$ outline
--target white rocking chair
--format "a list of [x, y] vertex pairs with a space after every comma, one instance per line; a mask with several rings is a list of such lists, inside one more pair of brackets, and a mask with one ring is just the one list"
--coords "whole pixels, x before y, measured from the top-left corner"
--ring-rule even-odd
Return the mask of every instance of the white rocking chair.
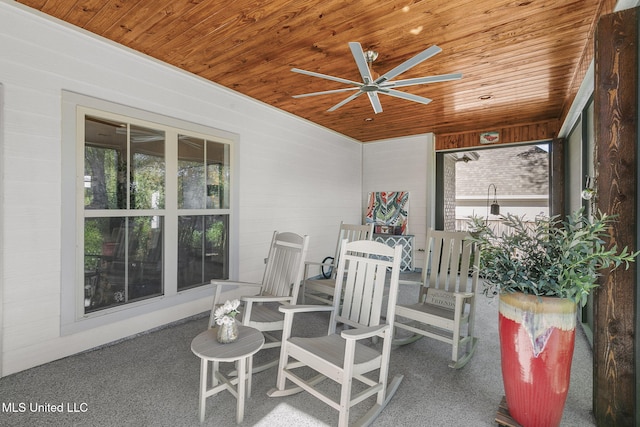
[[[304, 265], [309, 243], [309, 237], [289, 232], [276, 233], [273, 234], [262, 283], [256, 283], [225, 281], [211, 281], [215, 288], [214, 298], [209, 323], [210, 328], [215, 326], [214, 313], [216, 307], [226, 301], [220, 301], [220, 296], [224, 287], [238, 287], [247, 288], [246, 296], [240, 298], [243, 305], [237, 318], [243, 325], [255, 328], [263, 332], [265, 343], [262, 349], [279, 347], [282, 341], [271, 332], [283, 330], [284, 315], [278, 311], [278, 306], [296, 303], [304, 271]], [[278, 358], [268, 363], [253, 368], [253, 373], [262, 371], [278, 364]]]
[[[326, 257], [322, 262], [306, 261], [305, 266], [304, 281], [302, 285], [302, 296], [301, 300], [302, 304], [307, 303], [307, 298], [313, 301], [317, 301], [324, 304], [332, 305], [332, 298], [334, 294], [337, 266], [339, 261], [340, 245], [345, 238], [348, 242], [360, 240], [372, 240], [374, 223], [365, 225], [349, 224], [341, 222], [336, 247], [336, 251], [334, 257]], [[309, 267], [318, 265], [323, 278], [310, 278]]]
[[[402, 281], [401, 284], [418, 285], [420, 289], [418, 302], [410, 305], [399, 304], [396, 309], [396, 320], [395, 327], [414, 333], [406, 338], [400, 338], [397, 333], [393, 344], [400, 345], [409, 344], [424, 336], [430, 337], [452, 345], [452, 354], [449, 366], [456, 369], [464, 367], [474, 353], [478, 340], [474, 335], [475, 301], [478, 276], [479, 251], [477, 246], [467, 240], [469, 234], [461, 232], [440, 231], [429, 229], [427, 235], [425, 261], [421, 282]], [[465, 350], [462, 356], [458, 355], [460, 350]]]
[[[398, 288], [402, 246], [390, 247], [382, 243], [367, 240], [351, 242], [344, 240], [341, 244], [333, 306], [318, 305], [281, 306], [279, 310], [285, 313], [285, 322], [276, 388], [267, 392], [270, 397], [288, 396], [304, 390], [340, 412], [338, 426], [348, 426], [351, 407], [366, 400], [370, 396], [377, 395], [375, 404], [357, 421], [356, 425], [368, 425], [376, 418], [393, 396], [403, 377], [397, 375], [391, 383], [387, 384], [396, 299]], [[294, 314], [312, 311], [331, 311], [328, 335], [314, 338], [290, 337]], [[314, 386], [328, 378], [341, 385], [340, 397], [330, 396]], [[386, 317], [381, 316], [387, 276], [390, 286]], [[319, 374], [309, 379], [303, 379], [297, 369], [301, 368], [303, 373], [308, 366]], [[352, 386], [356, 380], [367, 388], [352, 396]], [[371, 340], [366, 344], [361, 341], [375, 337], [382, 338], [382, 344], [371, 345]], [[340, 322], [347, 327], [340, 333], [336, 332], [336, 326]], [[291, 388], [286, 388], [287, 379], [295, 385]], [[340, 295], [344, 296], [341, 306]]]

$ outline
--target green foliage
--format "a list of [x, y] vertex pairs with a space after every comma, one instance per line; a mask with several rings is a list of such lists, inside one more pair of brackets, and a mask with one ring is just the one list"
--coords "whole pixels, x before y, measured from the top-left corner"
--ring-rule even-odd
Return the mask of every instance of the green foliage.
[[[101, 253], [103, 242], [103, 236], [101, 230], [100, 230], [96, 221], [85, 221], [84, 238], [84, 253], [90, 255], [97, 255]], [[97, 268], [98, 261], [98, 257], [85, 257], [85, 270], [93, 270]]]
[[215, 247], [222, 247], [225, 240], [225, 223], [218, 221], [212, 223], [208, 228], [206, 232], [206, 237], [208, 241]]
[[607, 228], [614, 220], [613, 216], [600, 213], [591, 220], [583, 215], [583, 208], [571, 214], [563, 221], [557, 216], [550, 218], [536, 218], [533, 223], [526, 223], [523, 217], [508, 214], [502, 222], [510, 229], [498, 236], [485, 222], [483, 218], [474, 217], [470, 218], [469, 228], [473, 240], [481, 246], [480, 273], [484, 280], [484, 294], [488, 296], [511, 292], [519, 292], [541, 296], [553, 296], [571, 299], [584, 306], [591, 291], [597, 286], [598, 271], [603, 268], [611, 267], [615, 268], [623, 264], [628, 268], [629, 262], [633, 262], [638, 253], [631, 253], [626, 247], [619, 252], [616, 246], [607, 248], [603, 239], [608, 235]]

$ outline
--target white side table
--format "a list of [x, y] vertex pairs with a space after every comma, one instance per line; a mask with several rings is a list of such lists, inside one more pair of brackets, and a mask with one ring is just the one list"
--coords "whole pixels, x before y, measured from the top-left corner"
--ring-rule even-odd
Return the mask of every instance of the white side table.
[[[261, 349], [264, 343], [264, 337], [262, 333], [254, 328], [238, 325], [238, 338], [234, 343], [222, 344], [216, 340], [217, 328], [213, 328], [203, 332], [194, 338], [191, 344], [191, 350], [197, 356], [201, 358], [201, 369], [199, 399], [200, 422], [204, 422], [206, 398], [226, 389], [237, 398], [237, 423], [241, 423], [244, 415], [244, 405], [245, 397], [251, 393], [252, 356]], [[237, 369], [238, 374], [237, 378], [229, 379], [219, 372], [219, 362], [239, 362]], [[210, 361], [214, 363], [211, 375], [212, 387], [208, 389], [208, 365]]]

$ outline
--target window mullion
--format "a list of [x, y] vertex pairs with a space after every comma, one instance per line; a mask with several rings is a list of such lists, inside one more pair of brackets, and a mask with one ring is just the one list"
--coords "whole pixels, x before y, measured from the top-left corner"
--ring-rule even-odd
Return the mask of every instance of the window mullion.
[[165, 241], [164, 247], [165, 275], [165, 295], [169, 296], [177, 294], [178, 256], [177, 247], [176, 243], [178, 239], [177, 231], [178, 227], [178, 206], [177, 191], [178, 183], [178, 131], [169, 128], [166, 132], [166, 142], [165, 146], [166, 162], [166, 178], [165, 224], [165, 231], [164, 235]]
[[131, 144], [131, 123], [128, 123], [126, 127], [127, 136], [126, 139], [126, 192], [125, 201], [126, 211], [124, 224], [125, 228], [124, 238], [125, 242], [124, 277], [124, 299], [125, 303], [128, 303], [130, 299], [129, 293], [130, 283], [129, 275], [130, 265], [130, 257], [129, 250], [130, 246], [129, 242], [130, 228], [130, 215], [133, 208], [130, 204], [131, 202], [131, 165], [132, 161]]

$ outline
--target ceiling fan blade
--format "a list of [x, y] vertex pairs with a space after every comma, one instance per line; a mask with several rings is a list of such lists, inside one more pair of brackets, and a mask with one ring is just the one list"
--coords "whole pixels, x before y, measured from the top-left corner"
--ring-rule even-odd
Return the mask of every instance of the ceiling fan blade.
[[367, 92], [368, 97], [371, 104], [373, 108], [375, 114], [381, 113], [383, 111], [379, 97], [378, 98], [377, 92]]
[[348, 87], [350, 88], [345, 88], [332, 90], [324, 91], [294, 95], [291, 97], [296, 98], [300, 98], [313, 96], [330, 94], [335, 93], [339, 93], [348, 91], [359, 90], [359, 88], [357, 87]]
[[428, 98], [418, 96], [413, 94], [395, 90], [393, 89], [386, 89], [380, 89], [379, 93], [399, 98], [419, 103], [424, 104], [428, 104], [433, 101]]
[[348, 42], [349, 46], [356, 63], [364, 84], [370, 84], [373, 80], [372, 76], [363, 51], [360, 43], [356, 42]]
[[342, 106], [353, 100], [359, 96], [363, 93], [362, 91], [358, 91], [358, 92], [350, 96], [339, 103], [328, 109], [327, 111], [331, 112], [336, 110]]
[[362, 86], [362, 82], [357, 82], [350, 80], [328, 75], [323, 74], [310, 71], [303, 70], [295, 68], [292, 68], [291, 71], [294, 72], [320, 78], [342, 83], [358, 86], [358, 87]]
[[388, 88], [403, 87], [407, 86], [440, 82], [456, 80], [463, 78], [461, 73], [453, 73], [455, 74], [450, 74], [434, 76], [428, 76], [424, 77], [392, 81], [388, 81], [380, 85], [381, 87]]
[[381, 76], [375, 80], [374, 84], [381, 84], [391, 79], [435, 55], [443, 50], [439, 46], [433, 45], [415, 56], [404, 62], [399, 65]]

